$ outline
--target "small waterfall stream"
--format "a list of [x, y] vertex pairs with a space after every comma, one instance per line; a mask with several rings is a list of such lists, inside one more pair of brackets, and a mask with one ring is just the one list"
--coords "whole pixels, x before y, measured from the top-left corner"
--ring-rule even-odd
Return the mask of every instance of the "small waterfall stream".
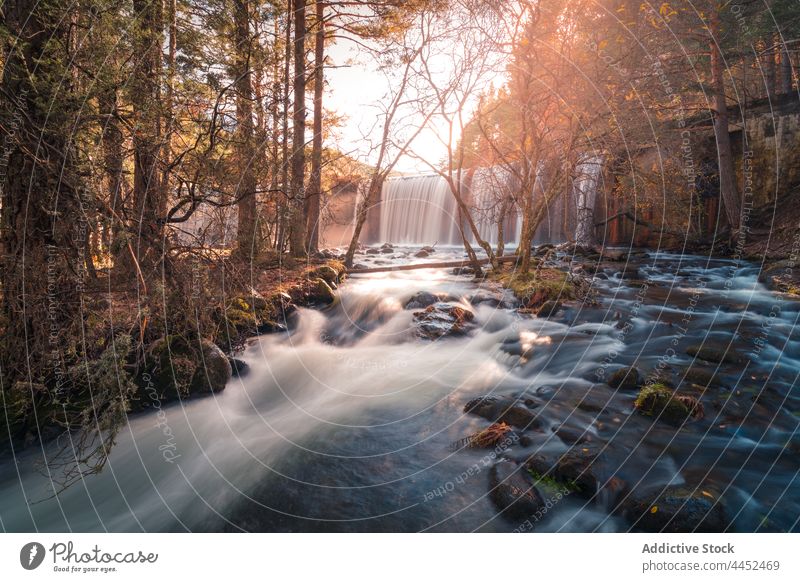
[[401, 244], [433, 244], [437, 242], [444, 245], [456, 245], [461, 243], [458, 228], [458, 210], [446, 180], [439, 175], [422, 175], [387, 180], [383, 187], [380, 214], [380, 240]]

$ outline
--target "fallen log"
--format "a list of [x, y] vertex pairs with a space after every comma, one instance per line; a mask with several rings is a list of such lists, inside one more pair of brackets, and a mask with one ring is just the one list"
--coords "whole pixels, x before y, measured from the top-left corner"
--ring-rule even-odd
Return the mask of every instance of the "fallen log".
[[[466, 267], [473, 266], [475, 262], [464, 259], [460, 261], [452, 261], [425, 263], [398, 265], [392, 265], [355, 269], [350, 269], [346, 272], [351, 275], [360, 274], [384, 272], [402, 271], [433, 268], [449, 268]], [[496, 261], [500, 263], [513, 262], [518, 259], [518, 255], [508, 255], [510, 256], [497, 257]], [[479, 265], [485, 265], [490, 263], [490, 259], [481, 259], [477, 261]]]

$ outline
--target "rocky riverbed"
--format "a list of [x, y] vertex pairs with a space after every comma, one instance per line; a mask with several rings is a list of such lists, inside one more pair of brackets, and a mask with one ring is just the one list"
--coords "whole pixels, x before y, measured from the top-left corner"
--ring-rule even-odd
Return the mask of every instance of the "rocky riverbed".
[[[158, 415], [133, 417], [103, 472], [49, 500], [50, 480], [37, 469], [42, 454], [30, 450], [1, 473], [0, 517], [6, 530], [92, 530], [421, 531], [795, 531], [800, 513], [798, 480], [800, 443], [799, 343], [796, 328], [800, 304], [788, 294], [766, 289], [757, 266], [697, 256], [615, 250], [598, 255], [576, 255], [566, 248], [541, 248], [536, 268], [561, 271], [563, 279], [549, 278], [547, 297], [527, 293], [528, 287], [503, 288], [504, 278], [438, 269], [356, 275], [338, 288], [336, 299], [323, 309], [297, 308], [287, 319], [287, 326], [250, 340], [235, 362], [244, 371], [232, 378], [224, 392], [167, 406]], [[365, 266], [460, 259], [460, 249], [382, 246], [366, 249], [355, 260]]]

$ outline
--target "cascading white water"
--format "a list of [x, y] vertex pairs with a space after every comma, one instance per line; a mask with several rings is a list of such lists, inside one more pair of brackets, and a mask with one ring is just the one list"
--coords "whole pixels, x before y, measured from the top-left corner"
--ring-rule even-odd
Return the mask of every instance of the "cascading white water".
[[[446, 180], [439, 175], [420, 175], [387, 180], [383, 187], [380, 214], [380, 241], [404, 244], [426, 244], [461, 245], [458, 228], [459, 214], [455, 200]], [[469, 207], [480, 237], [494, 246], [498, 241], [498, 220], [504, 219], [504, 242], [511, 247], [519, 243], [522, 219], [516, 200], [504, 209], [503, 202], [517, 197], [516, 177], [506, 167], [494, 166], [467, 171], [462, 176], [462, 195]], [[573, 238], [578, 241], [593, 241], [593, 218], [599, 180], [603, 162], [602, 157], [586, 155], [576, 168], [576, 176], [569, 192], [555, 198], [534, 235], [534, 243], [559, 242]], [[534, 200], [542, 195], [542, 177], [537, 175]], [[476, 244], [475, 236], [465, 228], [469, 242]]]
[[[472, 177], [468, 181], [471, 205], [473, 209], [476, 226], [482, 239], [495, 246], [498, 241], [498, 223], [501, 218], [504, 222], [504, 242], [513, 244], [517, 243], [521, 227], [521, 217], [513, 203], [504, 211], [503, 202], [514, 194], [513, 189], [513, 179], [508, 170], [499, 166], [476, 169]], [[470, 241], [475, 244], [474, 237], [470, 235]]]
[[460, 236], [458, 230], [458, 213], [454, 198], [445, 179], [437, 175], [422, 175], [409, 177], [395, 178], [386, 181], [383, 187], [380, 214], [380, 241], [404, 244], [460, 244]]

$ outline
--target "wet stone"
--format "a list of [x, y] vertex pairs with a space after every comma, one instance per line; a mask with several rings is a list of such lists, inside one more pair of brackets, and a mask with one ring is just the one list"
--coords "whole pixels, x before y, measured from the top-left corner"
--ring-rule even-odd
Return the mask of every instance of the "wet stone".
[[490, 497], [499, 510], [506, 516], [521, 519], [525, 519], [533, 516], [545, 506], [544, 500], [523, 467], [517, 465], [511, 461], [503, 460], [491, 467], [489, 475]]
[[682, 533], [715, 533], [725, 531], [729, 524], [723, 506], [719, 503], [717, 491], [679, 486], [649, 488], [641, 492], [634, 491], [623, 503], [622, 511], [624, 516], [631, 524], [633, 530], [647, 532]]

